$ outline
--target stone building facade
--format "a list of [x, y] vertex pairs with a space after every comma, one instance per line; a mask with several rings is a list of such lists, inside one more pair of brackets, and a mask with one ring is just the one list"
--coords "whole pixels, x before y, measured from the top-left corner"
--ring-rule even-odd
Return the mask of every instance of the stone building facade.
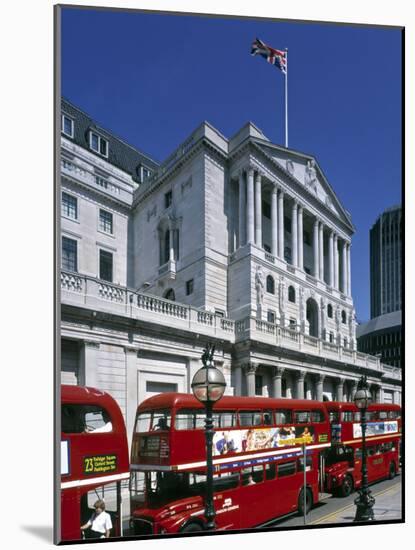
[[401, 374], [377, 358], [357, 351], [355, 315], [351, 289], [351, 241], [354, 230], [349, 213], [343, 208], [314, 157], [272, 143], [250, 122], [229, 140], [205, 121], [161, 165], [97, 125], [90, 117], [68, 102], [62, 100], [61, 173], [61, 309], [62, 313], [61, 382], [96, 386], [109, 392], [120, 402], [130, 434], [137, 404], [149, 395], [164, 391], [190, 391], [191, 376], [201, 366], [200, 357], [207, 340], [216, 344], [215, 362], [224, 372], [229, 394], [347, 400], [351, 399], [360, 375], [367, 374], [376, 400], [400, 402]]

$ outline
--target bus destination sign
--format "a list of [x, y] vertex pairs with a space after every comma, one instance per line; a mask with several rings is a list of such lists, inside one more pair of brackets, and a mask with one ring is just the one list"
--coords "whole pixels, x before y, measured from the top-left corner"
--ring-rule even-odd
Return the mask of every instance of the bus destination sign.
[[88, 475], [93, 474], [101, 474], [111, 472], [115, 472], [117, 468], [117, 456], [113, 454], [107, 455], [99, 455], [84, 457], [83, 462], [83, 473]]

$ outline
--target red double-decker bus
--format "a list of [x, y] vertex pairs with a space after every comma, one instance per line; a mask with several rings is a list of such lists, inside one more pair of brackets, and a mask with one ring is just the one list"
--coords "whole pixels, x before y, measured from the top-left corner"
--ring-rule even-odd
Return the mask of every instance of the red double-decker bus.
[[[324, 473], [322, 456], [326, 448], [330, 446], [330, 429], [327, 412], [322, 403], [305, 400], [289, 400], [254, 397], [237, 397], [225, 396], [213, 406], [215, 435], [213, 439], [214, 499], [216, 529], [220, 530], [249, 528], [265, 524], [273, 519], [297, 510], [302, 513], [318, 501]], [[132, 442], [130, 491], [131, 499], [131, 527], [136, 535], [200, 531], [205, 528], [204, 499], [206, 484], [206, 453], [204, 429], [205, 412], [201, 403], [189, 394], [167, 393], [153, 396], [138, 406]], [[306, 472], [306, 493], [304, 498], [304, 468]], [[306, 444], [305, 467], [302, 443]]]
[[[350, 495], [353, 490], [359, 488], [362, 482], [361, 471], [362, 445], [362, 438], [360, 418], [360, 412], [354, 403], [346, 402], [325, 402], [324, 405], [328, 412], [331, 428], [331, 438], [332, 444], [326, 455], [325, 471], [326, 475], [325, 487], [328, 492], [344, 496]], [[366, 438], [368, 481], [370, 483], [387, 477], [392, 478], [398, 473], [400, 464], [399, 455], [401, 435], [401, 406], [392, 404], [373, 404], [368, 407], [366, 415], [367, 419]]]
[[109, 536], [122, 536], [121, 513], [121, 481], [129, 478], [128, 444], [125, 425], [121, 411], [116, 402], [109, 394], [90, 387], [69, 386], [63, 385], [61, 389], [61, 540], [65, 541], [81, 539], [81, 526], [89, 520], [94, 510], [93, 506], [94, 502], [101, 499], [105, 501], [106, 510], [111, 516], [113, 528]]

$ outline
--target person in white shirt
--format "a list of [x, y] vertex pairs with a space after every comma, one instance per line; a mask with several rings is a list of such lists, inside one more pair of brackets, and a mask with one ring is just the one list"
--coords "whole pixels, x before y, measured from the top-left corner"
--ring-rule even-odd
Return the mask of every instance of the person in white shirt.
[[97, 500], [94, 505], [95, 511], [91, 517], [88, 522], [81, 526], [82, 531], [90, 530], [86, 533], [86, 538], [109, 538], [112, 527], [112, 523], [110, 514], [105, 511], [105, 502], [102, 500]]
[[107, 433], [112, 431], [112, 424], [111, 419], [109, 415], [106, 411], [103, 411], [102, 415], [104, 423], [105, 424], [98, 428], [85, 427], [85, 432], [90, 433]]

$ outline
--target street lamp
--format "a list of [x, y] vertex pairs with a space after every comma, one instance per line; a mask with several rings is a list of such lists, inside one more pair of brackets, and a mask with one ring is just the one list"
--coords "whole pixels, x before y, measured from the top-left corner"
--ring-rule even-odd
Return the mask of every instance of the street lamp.
[[368, 485], [367, 464], [366, 441], [366, 412], [368, 407], [372, 401], [372, 397], [369, 391], [366, 376], [362, 376], [358, 383], [356, 392], [354, 396], [354, 401], [361, 413], [362, 450], [362, 462], [361, 466], [362, 482], [361, 487], [359, 490], [359, 496], [355, 499], [356, 509], [355, 522], [366, 521], [374, 521], [374, 516], [373, 507], [375, 503], [375, 499], [372, 495]]
[[206, 478], [206, 499], [205, 506], [206, 530], [215, 530], [215, 525], [214, 519], [215, 513], [213, 499], [213, 473], [212, 450], [213, 435], [214, 435], [212, 414], [213, 404], [222, 398], [226, 387], [225, 379], [222, 372], [215, 367], [213, 363], [213, 356], [215, 347], [208, 343], [203, 353], [202, 358], [203, 367], [196, 372], [193, 378], [191, 386], [194, 395], [199, 401], [205, 405], [205, 411], [206, 415], [205, 424], [206, 454], [207, 471]]

